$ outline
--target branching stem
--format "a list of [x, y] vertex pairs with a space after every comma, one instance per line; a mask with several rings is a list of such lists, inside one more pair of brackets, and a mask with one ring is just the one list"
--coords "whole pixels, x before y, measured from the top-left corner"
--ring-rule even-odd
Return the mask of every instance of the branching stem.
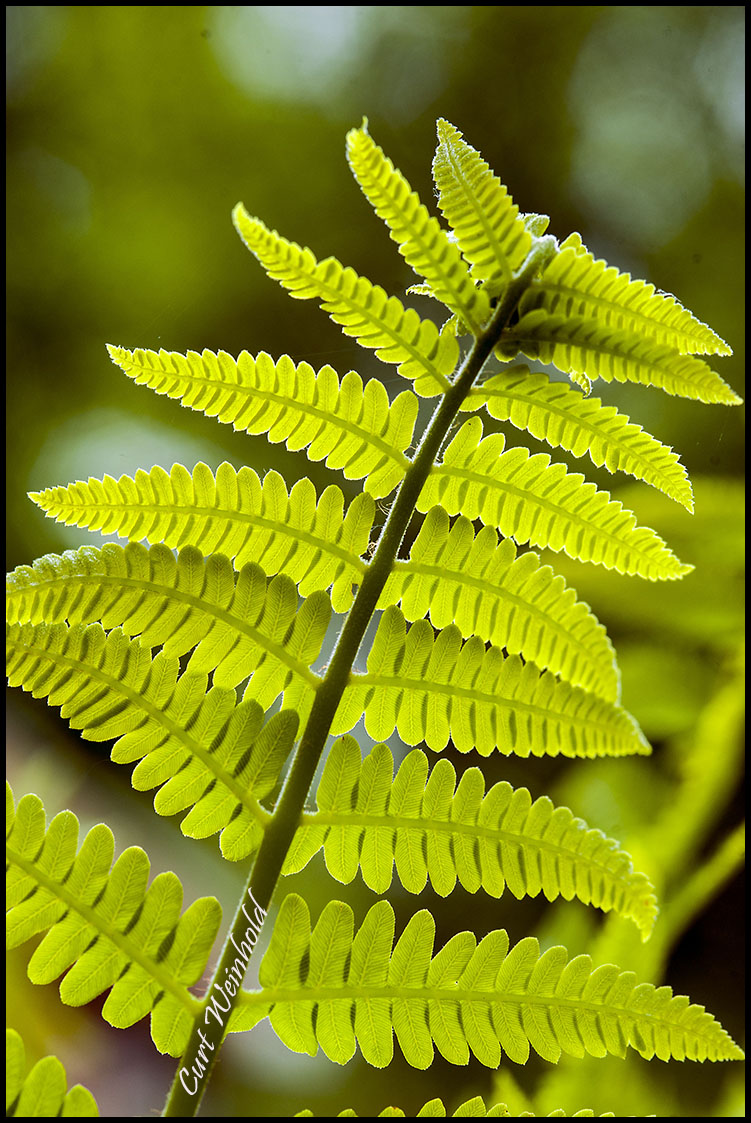
[[[251, 898], [266, 912], [299, 821], [336, 711], [350, 677], [355, 658], [384, 586], [390, 574], [420, 494], [448, 430], [466, 396], [507, 327], [524, 291], [556, 252], [556, 241], [550, 236], [537, 237], [525, 262], [512, 278], [486, 327], [475, 339], [452, 384], [436, 408], [397, 493], [373, 555], [336, 644], [326, 673], [320, 685], [290, 770], [262, 842], [199, 1016], [197, 1017], [164, 1110], [163, 1116], [191, 1117], [196, 1114], [219, 1052], [222, 1036], [218, 1034], [215, 1047], [209, 1051], [205, 1046], [204, 1015], [216, 983], [224, 979], [235, 961], [249, 922], [241, 907]], [[200, 1054], [202, 1070], [198, 1088], [191, 1095], [180, 1080], [180, 1071], [190, 1070]], [[232, 1010], [223, 1015], [225, 1028]], [[189, 1087], [197, 1081], [191, 1076]]]

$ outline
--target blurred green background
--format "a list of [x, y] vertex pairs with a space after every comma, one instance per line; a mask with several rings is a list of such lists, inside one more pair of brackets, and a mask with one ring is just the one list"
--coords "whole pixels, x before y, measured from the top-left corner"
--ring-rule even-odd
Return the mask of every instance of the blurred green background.
[[[393, 390], [405, 385], [343, 335], [312, 302], [292, 302], [258, 267], [231, 227], [230, 210], [237, 200], [287, 237], [342, 260], [398, 296], [415, 280], [350, 176], [344, 157], [344, 134], [367, 114], [371, 133], [430, 206], [436, 116], [451, 119], [502, 178], [523, 210], [551, 214], [550, 231], [563, 238], [576, 228], [594, 253], [672, 293], [731, 344], [736, 354], [713, 365], [738, 393], [743, 393], [744, 9], [738, 6], [105, 6], [10, 6], [7, 15], [7, 332], [8, 568], [96, 539], [50, 522], [25, 496], [28, 490], [177, 462], [285, 467], [288, 483], [312, 470], [306, 458], [237, 433], [134, 385], [110, 364], [104, 346], [266, 352], [381, 376]], [[653, 801], [683, 792], [680, 751], [706, 751], [696, 728], [738, 678], [737, 646], [741, 631], [743, 411], [681, 401], [642, 387], [598, 386], [596, 392], [679, 452], [698, 488], [695, 520], [641, 484], [627, 495], [640, 520], [654, 526], [698, 572], [680, 586], [639, 589], [627, 579], [550, 559], [599, 613], [622, 656], [625, 702], [657, 747], [646, 765], [500, 761], [491, 776], [527, 784], [535, 796], [558, 787], [578, 813], [623, 841], [655, 812]], [[187, 897], [213, 891], [231, 908], [243, 871], [221, 869], [215, 842], [182, 844], [178, 822], [159, 820], [97, 748], [80, 744], [44, 705], [12, 691], [9, 702], [11, 765], [17, 793], [37, 789], [52, 814], [68, 802], [87, 825], [106, 817], [121, 847], [142, 840], [155, 865], [185, 874]], [[266, 1026], [229, 1044], [203, 1107], [207, 1115], [288, 1115], [305, 1106], [327, 1115], [349, 1105], [368, 1115], [393, 1102], [412, 1112], [433, 1095], [444, 1095], [450, 1110], [474, 1093], [495, 1101], [491, 1077], [479, 1064], [459, 1071], [439, 1061], [427, 1076], [398, 1063], [385, 1074], [289, 1054]], [[174, 1065], [153, 1055], [145, 1024], [118, 1034], [84, 1012], [61, 1010], [54, 988], [12, 987], [9, 1022], [26, 1035], [30, 1061], [53, 1049], [98, 1098], [103, 1114], [148, 1114], [161, 1105]], [[740, 885], [737, 878], [693, 917], [665, 979], [707, 1006], [737, 1038], [742, 1033]], [[652, 1064], [650, 1107], [637, 1102], [633, 1114], [737, 1114], [738, 1082], [730, 1067]], [[545, 910], [539, 902], [479, 902], [459, 892], [440, 909], [439, 945], [473, 913], [475, 931], [505, 925], [515, 940], [533, 928]], [[740, 815], [738, 727], [725, 712], [727, 777], [694, 851], [710, 850]], [[371, 900], [359, 881], [344, 889], [314, 866], [291, 882], [316, 907], [335, 894], [352, 901], [359, 919]], [[595, 1103], [595, 1084], [587, 1077], [560, 1106], [620, 1111], [612, 1081]], [[549, 1065], [512, 1069], [522, 1094], [535, 1095]], [[587, 463], [576, 466], [620, 497], [620, 483]], [[404, 918], [427, 902], [395, 893]], [[588, 948], [589, 930], [571, 936], [571, 953]], [[332, 481], [324, 468], [310, 472], [319, 486]], [[426, 300], [414, 297], [422, 315], [433, 314]], [[663, 613], [669, 621], [656, 636], [654, 620]]]

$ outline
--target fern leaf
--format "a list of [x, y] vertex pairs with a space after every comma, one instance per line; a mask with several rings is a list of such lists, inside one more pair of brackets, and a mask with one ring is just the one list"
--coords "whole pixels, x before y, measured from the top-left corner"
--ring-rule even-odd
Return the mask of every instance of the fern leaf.
[[403, 256], [416, 273], [426, 279], [432, 296], [444, 303], [478, 334], [491, 313], [490, 303], [486, 294], [474, 285], [456, 244], [428, 212], [405, 178], [375, 143], [364, 127], [351, 130], [347, 137], [347, 155], [350, 166], [363, 192], [377, 213], [386, 223]]
[[611, 328], [649, 337], [683, 354], [709, 354], [732, 355], [732, 350], [715, 332], [695, 317], [670, 294], [656, 291], [655, 286], [641, 280], [632, 280], [630, 274], [622, 273], [602, 260], [597, 259], [582, 245], [580, 235], [574, 234], [564, 242], [559, 253], [548, 263], [541, 276], [532, 282], [519, 303], [521, 314], [542, 307], [551, 315], [577, 316], [594, 320]]
[[232, 1032], [248, 1029], [267, 1014], [276, 1033], [291, 1050], [316, 1055], [319, 1045], [332, 1062], [347, 1063], [358, 1044], [367, 1063], [382, 1068], [392, 1060], [394, 1032], [406, 1061], [415, 1068], [426, 1069], [434, 1060], [434, 1045], [449, 1063], [467, 1065], [471, 1053], [485, 1066], [497, 1068], [504, 1052], [515, 1063], [526, 1063], [531, 1048], [547, 1061], [556, 1063], [563, 1052], [575, 1056], [624, 1056], [629, 1045], [647, 1059], [742, 1060], [743, 1053], [711, 1014], [683, 997], [673, 997], [670, 988], [635, 983], [634, 975], [609, 964], [593, 970], [589, 956], [580, 955], [569, 961], [565, 947], [553, 947], [541, 955], [537, 940], [525, 937], [510, 950], [506, 931], [492, 931], [477, 945], [472, 932], [459, 932], [434, 956], [435, 921], [425, 909], [413, 915], [392, 950], [395, 921], [392, 905], [382, 899], [370, 909], [356, 934], [351, 907], [333, 900], [324, 909], [312, 933], [307, 904], [293, 893], [282, 902], [268, 949], [259, 970], [260, 992], [244, 992], [228, 1026]]
[[6, 617], [10, 623], [89, 623], [100, 619], [106, 631], [120, 625], [127, 636], [140, 636], [142, 646], [161, 647], [165, 655], [179, 657], [194, 649], [186, 670], [196, 673], [213, 673], [213, 685], [232, 688], [252, 675], [243, 697], [256, 699], [265, 711], [283, 691], [287, 708], [297, 710], [303, 722], [320, 679], [309, 668], [317, 660], [330, 618], [330, 600], [324, 592], [313, 593], [298, 609], [297, 589], [289, 577], [279, 575], [268, 582], [261, 568], [248, 563], [238, 575], [227, 558], [217, 553], [207, 560], [193, 547], [185, 547], [176, 559], [168, 548], [130, 543], [125, 549], [109, 542], [101, 549], [86, 547], [60, 556], [49, 555], [11, 573], [6, 581]]
[[185, 672], [178, 680], [179, 658], [161, 653], [154, 656], [136, 640], [128, 640], [119, 628], [106, 635], [101, 625], [10, 625], [6, 630], [9, 683], [46, 699], [88, 740], [101, 741], [117, 738], [110, 756], [115, 763], [127, 764], [139, 761], [130, 781], [141, 792], [160, 786], [153, 805], [159, 815], [172, 815], [190, 808], [180, 827], [187, 837], [204, 838], [221, 831], [221, 849], [226, 859], [236, 861], [253, 852], [259, 846], [268, 814], [257, 802], [272, 791], [297, 732], [298, 714], [284, 709], [263, 724], [263, 710], [256, 700], [238, 702], [233, 688], [214, 686], [208, 691], [208, 676]]
[[192, 544], [205, 556], [218, 552], [234, 560], [237, 570], [252, 560], [269, 576], [284, 572], [298, 585], [301, 596], [332, 587], [333, 610], [344, 613], [352, 604], [354, 585], [359, 584], [366, 565], [361, 556], [367, 549], [375, 508], [373, 498], [365, 493], [355, 497], [344, 516], [344, 498], [338, 486], [329, 486], [318, 500], [314, 486], [308, 479], [299, 480], [288, 493], [282, 476], [270, 470], [262, 481], [248, 466], [237, 471], [225, 461], [214, 475], [204, 463], [197, 464], [192, 475], [179, 463], [168, 472], [158, 467], [116, 480], [110, 476], [29, 493], [32, 500], [57, 521], [136, 540], [145, 539], [177, 549]]
[[507, 282], [525, 260], [531, 248], [532, 239], [523, 219], [505, 187], [474, 148], [467, 143], [460, 132], [446, 120], [438, 119], [437, 126], [439, 142], [433, 162], [433, 176], [439, 192], [439, 206], [455, 233], [465, 259], [472, 265], [472, 277], [481, 281], [497, 279]]
[[402, 479], [409, 461], [404, 453], [412, 441], [418, 403], [414, 395], [405, 389], [391, 404], [382, 383], [373, 378], [364, 387], [360, 376], [351, 370], [340, 382], [332, 367], [326, 365], [317, 373], [305, 362], [295, 365], [287, 355], [275, 363], [265, 352], [254, 358], [243, 351], [236, 361], [224, 352], [187, 353], [143, 351], [108, 346], [111, 358], [135, 381], [156, 391], [182, 400], [182, 404], [252, 434], [265, 433], [274, 444], [283, 441], [291, 451], [305, 449], [311, 461], [326, 460], [327, 467], [342, 470], [347, 479], [366, 479], [365, 489], [376, 498], [387, 496]]
[[496, 646], [486, 650], [483, 641], [474, 636], [462, 645], [459, 629], [452, 624], [435, 635], [427, 620], [417, 620], [407, 632], [404, 617], [398, 608], [390, 607], [383, 612], [367, 662], [368, 673], [354, 676], [346, 689], [330, 731], [335, 734], [346, 733], [365, 713], [365, 728], [374, 741], [386, 740], [397, 729], [403, 742], [412, 746], [424, 740], [433, 751], [443, 751], [450, 738], [461, 753], [475, 748], [484, 756], [496, 749], [505, 754], [587, 756], [648, 753], [650, 749], [632, 718], [621, 708], [562, 681], [513, 655], [506, 658]]
[[631, 917], [647, 940], [658, 914], [653, 889], [644, 874], [634, 872], [630, 857], [600, 831], [589, 828], [566, 807], [556, 807], [545, 795], [533, 802], [528, 790], [497, 782], [486, 795], [483, 774], [477, 767], [466, 770], [457, 786], [455, 769], [447, 759], [439, 759], [429, 774], [426, 754], [415, 748], [404, 758], [394, 779], [394, 759], [386, 745], [377, 745], [362, 761], [358, 744], [353, 737], [343, 737], [332, 746], [317, 790], [317, 813], [305, 813], [282, 872], [298, 873], [322, 847], [330, 876], [348, 885], [360, 867], [364, 881], [375, 893], [384, 894], [391, 886], [394, 861], [400, 882], [411, 893], [421, 893], [429, 877], [434, 891], [444, 898], [454, 891], [457, 879], [468, 893], [482, 888], [491, 896], [500, 898], [506, 886], [518, 899], [543, 893], [549, 902], [561, 896]]
[[668, 394], [701, 401], [707, 404], [738, 405], [742, 400], [704, 360], [680, 352], [653, 339], [603, 324], [596, 320], [574, 316], [551, 315], [541, 307], [525, 313], [517, 323], [505, 333], [503, 342], [497, 351], [504, 361], [519, 352], [543, 363], [552, 363], [564, 373], [582, 376], [589, 380], [633, 382], [662, 389]]
[[[511, 1117], [513, 1114], [505, 1103], [498, 1103], [487, 1109], [481, 1096], [476, 1096], [460, 1105], [451, 1113], [451, 1117]], [[442, 1101], [436, 1098], [424, 1104], [415, 1117], [447, 1117], [447, 1111]], [[376, 1117], [405, 1117], [405, 1111], [395, 1107], [387, 1107]], [[573, 1113], [573, 1117], [594, 1117], [594, 1112], [590, 1109], [583, 1109]], [[350, 1108], [338, 1113], [338, 1117], [356, 1117], [357, 1113]], [[313, 1117], [313, 1112], [308, 1110], [296, 1113], [295, 1117]], [[568, 1114], [561, 1109], [548, 1113], [548, 1117], [555, 1116], [564, 1116]], [[534, 1117], [534, 1112], [521, 1112], [518, 1117]], [[613, 1117], [613, 1112], [602, 1113], [600, 1117]]]
[[584, 602], [576, 600], [576, 593], [531, 551], [518, 556], [513, 542], [508, 537], [499, 543], [495, 529], [484, 526], [476, 536], [470, 520], [460, 515], [451, 526], [444, 508], [435, 506], [428, 513], [412, 547], [409, 560], [397, 562], [379, 601], [380, 609], [399, 602], [406, 619], [413, 622], [427, 615], [438, 630], [454, 622], [464, 638], [475, 635], [556, 673], [571, 683], [614, 703], [618, 699], [619, 681], [613, 648], [604, 629]]
[[519, 215], [529, 233], [535, 237], [541, 237], [548, 229], [550, 222], [550, 216], [533, 212]]
[[504, 453], [505, 439], [501, 433], [482, 439], [482, 422], [478, 416], [466, 421], [445, 451], [442, 463], [434, 466], [417, 503], [418, 510], [426, 511], [438, 503], [452, 515], [459, 513], [498, 528], [505, 537], [512, 537], [518, 542], [565, 552], [572, 558], [599, 564], [623, 574], [637, 574], [650, 580], [674, 580], [692, 571], [693, 567], [681, 563], [652, 529], [637, 526], [635, 515], [578, 473], [569, 473], [563, 464], [552, 463], [546, 454], [531, 455], [525, 448], [512, 448]]
[[415, 392], [424, 397], [432, 397], [444, 391], [448, 385], [447, 376], [453, 373], [459, 356], [458, 343], [450, 331], [439, 332], [433, 321], [422, 320], [413, 309], [405, 309], [399, 300], [331, 257], [319, 263], [309, 249], [302, 249], [269, 229], [258, 219], [248, 215], [241, 203], [233, 210], [233, 219], [238, 233], [272, 278], [276, 279], [297, 299], [319, 298], [324, 309], [346, 334], [357, 339], [361, 346], [376, 349], [377, 357], [384, 362], [395, 363], [400, 376], [414, 381]]
[[99, 1117], [99, 1111], [91, 1091], [78, 1084], [67, 1090], [67, 1077], [64, 1067], [57, 1057], [48, 1055], [35, 1064], [27, 1074], [24, 1043], [20, 1035], [16, 1030], [6, 1028], [6, 1117], [17, 1118], [44, 1117]]
[[178, 1057], [185, 1046], [200, 1003], [187, 989], [201, 978], [221, 922], [221, 907], [214, 897], [200, 898], [181, 915], [182, 886], [174, 873], [159, 874], [148, 887], [149, 859], [140, 847], [129, 847], [112, 866], [115, 839], [104, 823], [93, 827], [78, 850], [79, 820], [69, 811], [60, 812], [45, 829], [45, 813], [38, 796], [25, 795], [16, 808], [8, 787], [7, 859], [8, 863], [7, 946], [15, 948], [32, 937], [45, 934], [29, 960], [28, 975], [32, 983], [47, 984], [66, 972], [59, 989], [62, 1002], [79, 1007], [110, 989], [101, 1014], [115, 1028], [127, 1028], [151, 1013], [151, 1035], [158, 1050]]
[[677, 455], [612, 406], [603, 406], [599, 398], [587, 397], [565, 383], [552, 382], [544, 372], [533, 373], [522, 363], [489, 378], [482, 386], [471, 389], [464, 408], [471, 409], [482, 403], [493, 418], [506, 421], [555, 447], [561, 447], [577, 456], [589, 455], [596, 467], [604, 466], [612, 473], [623, 471], [650, 484], [693, 512], [693, 494], [687, 474]]

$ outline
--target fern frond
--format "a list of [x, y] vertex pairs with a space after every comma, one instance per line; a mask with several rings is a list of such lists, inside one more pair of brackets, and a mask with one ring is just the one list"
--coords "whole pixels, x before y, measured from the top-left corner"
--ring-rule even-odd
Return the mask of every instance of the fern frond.
[[407, 263], [429, 283], [430, 294], [451, 309], [478, 335], [491, 313], [490, 303], [486, 294], [475, 286], [455, 242], [428, 212], [405, 178], [370, 137], [366, 127], [350, 130], [347, 136], [347, 156], [351, 169], [363, 192], [379, 216], [384, 220]]
[[67, 1090], [67, 1077], [64, 1067], [56, 1056], [43, 1057], [26, 1075], [26, 1060], [23, 1040], [17, 1031], [6, 1027], [6, 1117], [15, 1118], [46, 1117], [99, 1117], [99, 1111], [91, 1091], [78, 1084]]
[[521, 314], [542, 307], [551, 315], [577, 316], [594, 320], [611, 328], [649, 337], [683, 354], [709, 354], [732, 355], [732, 350], [715, 332], [695, 317], [670, 294], [656, 291], [655, 286], [608, 266], [604, 260], [597, 259], [582, 245], [580, 236], [574, 233], [563, 243], [560, 252], [548, 263], [541, 276], [534, 280], [523, 296], [519, 306]]
[[192, 474], [176, 463], [168, 474], [161, 466], [116, 479], [110, 476], [29, 493], [31, 499], [56, 521], [135, 540], [145, 539], [174, 548], [193, 545], [205, 556], [218, 552], [233, 560], [238, 570], [252, 560], [269, 576], [284, 572], [296, 583], [302, 596], [331, 587], [334, 611], [344, 612], [352, 605], [353, 589], [360, 581], [366, 565], [361, 556], [366, 552], [375, 511], [374, 499], [365, 492], [355, 497], [345, 514], [342, 490], [332, 484], [318, 497], [309, 479], [299, 480], [288, 493], [282, 476], [269, 470], [262, 482], [253, 470], [245, 466], [238, 471], [225, 461], [214, 475], [204, 463], [197, 464]]
[[44, 936], [29, 960], [28, 975], [33, 984], [48, 984], [66, 972], [60, 986], [60, 998], [66, 1005], [81, 1006], [110, 989], [101, 1014], [115, 1028], [127, 1028], [151, 1013], [151, 1036], [160, 1052], [180, 1056], [200, 1005], [187, 988], [200, 980], [220, 926], [221, 908], [215, 897], [198, 898], [181, 916], [182, 886], [175, 873], [159, 874], [147, 889], [150, 862], [141, 847], [129, 847], [112, 866], [115, 838], [104, 823], [91, 828], [78, 850], [79, 821], [71, 811], [58, 813], [46, 829], [43, 805], [36, 795], [25, 795], [15, 808], [9, 785], [6, 798], [8, 883], [7, 945], [12, 948], [44, 932]]
[[459, 354], [456, 338], [449, 330], [440, 332], [432, 321], [422, 320], [414, 309], [405, 309], [400, 301], [332, 257], [318, 263], [311, 251], [285, 239], [276, 232], [268, 229], [259, 219], [249, 216], [241, 203], [232, 211], [235, 227], [248, 248], [256, 257], [272, 278], [277, 280], [297, 299], [318, 298], [334, 322], [340, 325], [346, 335], [354, 337], [362, 347], [375, 348], [380, 361], [397, 364], [398, 374], [413, 381], [415, 392], [422, 397], [434, 397], [448, 387], [448, 376], [455, 370]]
[[619, 681], [614, 651], [604, 629], [584, 602], [576, 600], [576, 593], [531, 551], [518, 556], [515, 545], [509, 537], [500, 541], [494, 528], [484, 526], [475, 537], [472, 523], [461, 514], [450, 526], [449, 516], [441, 506], [431, 507], [412, 547], [409, 560], [397, 561], [382, 593], [378, 608], [399, 603], [406, 619], [413, 622], [429, 614], [432, 624], [439, 629], [455, 623], [464, 638], [475, 635], [556, 673], [571, 683], [612, 702], [619, 698]]
[[260, 992], [243, 992], [228, 1028], [234, 1032], [250, 1028], [266, 1015], [283, 1043], [292, 1050], [316, 1055], [319, 1045], [330, 1060], [344, 1064], [354, 1055], [357, 1043], [367, 1063], [382, 1068], [392, 1060], [394, 1032], [407, 1063], [425, 1070], [434, 1060], [434, 1045], [449, 1063], [467, 1065], [471, 1053], [487, 1067], [496, 1068], [504, 1052], [515, 1063], [526, 1063], [531, 1048], [547, 1061], [556, 1063], [562, 1054], [623, 1057], [629, 1045], [646, 1058], [709, 1060], [743, 1059], [743, 1053], [705, 1008], [673, 995], [670, 988], [636, 983], [634, 975], [610, 964], [593, 970], [591, 958], [582, 954], [569, 961], [566, 949], [557, 945], [541, 955], [537, 939], [525, 937], [510, 950], [506, 931], [491, 931], [478, 946], [472, 932], [459, 932], [434, 956], [435, 921], [425, 909], [412, 916], [394, 947], [395, 915], [387, 900], [373, 905], [355, 934], [353, 912], [345, 902], [329, 901], [311, 935], [309, 909], [302, 898], [292, 893], [282, 901], [268, 949], [259, 970]]
[[[477, 1096], [459, 1105], [450, 1117], [513, 1117], [514, 1115], [505, 1103], [498, 1103], [487, 1109], [483, 1097]], [[415, 1117], [447, 1117], [448, 1113], [442, 1101], [436, 1097], [422, 1106]], [[376, 1117], [405, 1117], [405, 1111], [395, 1107], [387, 1107]], [[572, 1117], [594, 1117], [594, 1111], [590, 1109], [582, 1109], [573, 1113]], [[357, 1117], [357, 1113], [350, 1108], [338, 1113], [338, 1117]], [[548, 1113], [548, 1117], [559, 1117], [568, 1115], [561, 1109]], [[297, 1113], [294, 1117], [312, 1117], [314, 1113], [308, 1109]], [[535, 1117], [533, 1112], [520, 1112], [517, 1117]], [[613, 1117], [613, 1112], [602, 1113], [599, 1117]]]
[[376, 498], [386, 497], [401, 480], [409, 462], [404, 453], [412, 441], [419, 401], [406, 389], [391, 404], [382, 382], [372, 378], [364, 387], [359, 375], [351, 370], [340, 382], [333, 368], [325, 365], [317, 374], [307, 362], [295, 365], [287, 355], [276, 362], [264, 352], [254, 358], [243, 351], [236, 361], [225, 352], [188, 352], [186, 356], [175, 352], [139, 350], [133, 351], [108, 345], [111, 358], [138, 384], [146, 385], [158, 393], [181, 399], [180, 403], [254, 435], [264, 433], [272, 443], [284, 442], [291, 451], [305, 449], [310, 461], [326, 460], [327, 467], [342, 470], [346, 479], [366, 479], [365, 489]]
[[482, 403], [493, 418], [506, 421], [555, 447], [560, 447], [579, 457], [588, 454], [596, 467], [604, 466], [612, 473], [622, 471], [648, 483], [693, 512], [693, 494], [687, 474], [677, 455], [612, 406], [603, 406], [599, 398], [586, 396], [566, 383], [554, 382], [543, 372], [532, 373], [523, 363], [502, 371], [471, 391], [464, 405], [464, 409], [475, 409]]
[[507, 330], [502, 343], [496, 350], [504, 361], [520, 352], [529, 358], [553, 364], [564, 373], [594, 381], [599, 378], [605, 381], [633, 382], [662, 389], [668, 394], [701, 401], [707, 404], [741, 405], [742, 400], [704, 360], [680, 352], [653, 339], [604, 324], [597, 320], [574, 316], [551, 315], [542, 307], [525, 313], [517, 324]]
[[505, 537], [513, 537], [516, 542], [565, 552], [572, 558], [604, 565], [623, 574], [637, 574], [650, 580], [675, 580], [692, 571], [693, 567], [681, 563], [652, 529], [637, 526], [634, 514], [578, 473], [570, 473], [562, 463], [552, 463], [546, 454], [531, 455], [527, 449], [516, 447], [504, 452], [505, 440], [502, 434], [494, 434], [482, 440], [482, 421], [476, 416], [464, 423], [444, 453], [443, 462], [434, 466], [417, 502], [417, 510], [426, 511], [438, 503], [452, 515], [460, 513], [471, 519], [480, 518], [486, 525], [497, 526]]
[[260, 843], [268, 816], [258, 801], [273, 790], [293, 743], [298, 725], [298, 714], [284, 709], [263, 724], [263, 710], [256, 700], [238, 702], [233, 688], [214, 686], [208, 691], [208, 676], [186, 672], [178, 678], [179, 658], [158, 653], [153, 659], [149, 650], [117, 629], [106, 635], [101, 625], [29, 624], [6, 627], [8, 682], [61, 707], [61, 714], [86, 740], [101, 741], [117, 738], [110, 755], [114, 763], [127, 764], [139, 761], [130, 779], [135, 790], [145, 791], [160, 786], [153, 803], [158, 815], [172, 815], [190, 808], [180, 827], [187, 837], [204, 838], [221, 831], [221, 850], [228, 860], [236, 861], [253, 852]]
[[234, 687], [252, 675], [243, 697], [256, 699], [265, 711], [283, 691], [286, 705], [305, 718], [320, 679], [309, 668], [320, 652], [331, 614], [328, 594], [315, 592], [298, 608], [297, 590], [291, 579], [281, 574], [268, 582], [261, 568], [248, 563], [238, 575], [227, 558], [216, 553], [206, 560], [194, 547], [185, 547], [176, 558], [164, 545], [147, 548], [132, 542], [124, 548], [109, 542], [100, 549], [90, 547], [38, 559], [32, 567], [22, 566], [9, 575], [6, 582], [6, 617], [9, 623], [87, 623], [100, 620], [107, 631], [120, 625], [127, 636], [139, 636], [143, 647], [161, 646], [164, 655], [179, 657], [194, 649], [186, 671], [213, 675], [214, 686]]
[[433, 176], [439, 192], [439, 206], [455, 234], [464, 257], [472, 266], [472, 276], [477, 280], [499, 279], [506, 283], [524, 261], [531, 249], [532, 239], [523, 219], [506, 188], [475, 149], [464, 140], [462, 134], [448, 121], [439, 118], [437, 125], [439, 141], [433, 163]]
[[407, 632], [403, 614], [393, 605], [383, 612], [367, 662], [367, 674], [354, 674], [346, 688], [330, 731], [335, 734], [349, 732], [364, 713], [367, 734], [376, 741], [386, 740], [397, 728], [402, 741], [412, 746], [424, 740], [433, 751], [443, 751], [451, 737], [455, 748], [463, 753], [475, 748], [486, 757], [496, 748], [504, 754], [586, 756], [648, 753], [650, 749], [632, 718], [621, 708], [564, 682], [513, 655], [506, 658], [496, 646], [488, 649], [478, 636], [462, 644], [460, 630], [452, 624], [435, 635], [427, 620], [417, 620]]
[[286, 874], [298, 873], [322, 847], [330, 876], [347, 885], [361, 868], [363, 880], [375, 893], [384, 894], [391, 885], [394, 861], [400, 882], [410, 893], [422, 892], [429, 877], [434, 891], [444, 898], [454, 891], [457, 879], [468, 893], [482, 888], [491, 896], [500, 898], [506, 886], [516, 898], [544, 893], [546, 900], [573, 899], [632, 918], [647, 940], [658, 912], [653, 889], [645, 875], [634, 871], [630, 858], [616, 843], [544, 796], [533, 802], [527, 788], [514, 789], [507, 782], [496, 783], [486, 795], [483, 773], [477, 767], [465, 770], [457, 787], [455, 770], [448, 759], [439, 759], [429, 774], [427, 756], [416, 748], [404, 758], [394, 779], [394, 760], [387, 746], [380, 743], [362, 760], [358, 743], [347, 735], [332, 745], [317, 791], [317, 812], [304, 814], [282, 871]]

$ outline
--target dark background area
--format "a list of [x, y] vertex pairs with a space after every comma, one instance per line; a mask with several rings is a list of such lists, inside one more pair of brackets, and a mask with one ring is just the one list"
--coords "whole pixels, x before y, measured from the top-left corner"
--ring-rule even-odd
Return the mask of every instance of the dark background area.
[[[370, 132], [431, 207], [436, 116], [450, 119], [499, 174], [523, 210], [547, 212], [560, 239], [577, 229], [594, 254], [669, 291], [727, 340], [736, 353], [712, 366], [743, 395], [744, 9], [738, 6], [215, 6], [12, 6], [7, 9], [7, 568], [100, 538], [52, 523], [25, 497], [28, 490], [174, 463], [284, 468], [288, 482], [310, 473], [319, 488], [333, 480], [351, 497], [358, 487], [261, 438], [250, 438], [137, 387], [110, 363], [104, 346], [266, 352], [381, 377], [393, 393], [405, 383], [341, 334], [313, 302], [293, 302], [262, 272], [234, 232], [229, 213], [238, 200], [286, 237], [341, 260], [430, 316], [429, 301], [403, 296], [415, 279], [352, 179], [344, 155], [344, 134], [367, 115]], [[727, 673], [741, 625], [743, 410], [683, 401], [642, 387], [598, 385], [595, 392], [679, 452], [698, 488], [695, 519], [640, 484], [627, 503], [700, 573], [696, 584], [645, 589], [551, 559], [595, 609], [613, 637], [624, 671], [624, 700], [656, 746], [656, 766], [668, 783], [674, 738], [687, 737]], [[101, 747], [82, 744], [46, 705], [16, 691], [9, 695], [11, 770], [16, 795], [35, 789], [51, 814], [71, 805], [87, 828], [102, 817], [114, 827], [118, 846], [145, 844], [155, 871], [172, 867], [183, 877], [187, 898], [215, 892], [229, 913], [243, 874], [219, 862], [216, 841], [184, 843], [177, 822], [154, 816], [149, 795], [134, 793]], [[306, 1106], [327, 1115], [350, 1105], [367, 1115], [392, 1102], [412, 1111], [436, 1094], [451, 1110], [474, 1093], [495, 1103], [490, 1074], [474, 1062], [465, 1072], [438, 1061], [426, 1076], [397, 1061], [387, 1073], [289, 1054], [266, 1024], [249, 1036], [231, 1038], [204, 1105], [207, 1115], [288, 1115]], [[118, 1034], [91, 1011], [62, 1010], [55, 989], [24, 984], [11, 986], [9, 1023], [24, 1033], [30, 1062], [53, 1050], [96, 1095], [103, 1114], [152, 1114], [160, 1108], [175, 1064], [154, 1054], [145, 1023]], [[714, 1012], [736, 1038], [743, 1032], [738, 961], [744, 957], [740, 882], [733, 882], [685, 939], [666, 980]], [[458, 891], [445, 903], [396, 891], [398, 925], [423, 904], [440, 916], [437, 947], [460, 927], [508, 927], [513, 941], [535, 929], [545, 902], [486, 901]], [[697, 1101], [712, 1114], [731, 1114], [736, 1078], [717, 1066], [679, 1066], [680, 1081], [656, 1061], [649, 1074], [657, 1094], [663, 1073], [671, 1094], [657, 1114], [694, 1114]], [[359, 921], [373, 899], [359, 881], [342, 888], [315, 864], [285, 885], [307, 895], [314, 918], [331, 895], [351, 900]], [[489, 761], [488, 777], [528, 785], [535, 796], [565, 785], [566, 763]], [[624, 841], [622, 813], [593, 798], [576, 812]], [[659, 777], [637, 772], [624, 788], [634, 799], [662, 791]], [[733, 788], [714, 828], [718, 837], [742, 815], [742, 799]], [[620, 497], [618, 481], [585, 461], [575, 466]], [[545, 1065], [536, 1062], [513, 1075], [530, 1095]], [[657, 644], [649, 631], [663, 611], [673, 621]], [[560, 1106], [618, 1111], [618, 1105], [586, 1099]], [[622, 762], [605, 762], [614, 789]], [[28, 946], [13, 955], [25, 964]]]

